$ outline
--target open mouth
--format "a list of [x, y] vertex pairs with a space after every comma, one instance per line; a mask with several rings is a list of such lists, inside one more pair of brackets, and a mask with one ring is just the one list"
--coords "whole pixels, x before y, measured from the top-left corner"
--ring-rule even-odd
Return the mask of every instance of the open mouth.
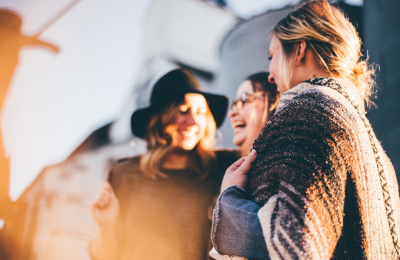
[[189, 139], [194, 137], [198, 134], [195, 132], [179, 132], [179, 134], [183, 137], [181, 138], [188, 139]]
[[246, 125], [247, 124], [243, 121], [236, 121], [232, 123], [232, 125], [234, 129], [239, 128], [244, 128]]

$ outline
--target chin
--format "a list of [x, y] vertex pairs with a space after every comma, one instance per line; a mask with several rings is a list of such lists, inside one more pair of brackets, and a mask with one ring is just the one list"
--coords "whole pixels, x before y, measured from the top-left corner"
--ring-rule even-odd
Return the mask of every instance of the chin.
[[240, 137], [236, 136], [234, 136], [232, 141], [234, 145], [238, 147], [238, 148], [245, 143], [245, 138]]
[[[241, 154], [241, 156], [247, 156], [249, 154], [252, 147], [252, 145], [249, 146], [247, 138], [244, 138], [239, 141], [241, 142], [235, 142], [235, 140], [233, 140], [233, 143], [237, 146], [238, 150]], [[247, 139], [247, 143], [246, 141]]]
[[184, 143], [180, 145], [177, 146], [178, 149], [186, 151], [190, 151], [194, 149], [198, 143], [199, 142], [188, 142]]

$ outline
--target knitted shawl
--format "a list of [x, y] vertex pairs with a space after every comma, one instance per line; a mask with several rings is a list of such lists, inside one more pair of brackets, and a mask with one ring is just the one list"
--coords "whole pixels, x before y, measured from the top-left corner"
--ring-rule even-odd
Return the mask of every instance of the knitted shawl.
[[255, 141], [253, 148], [257, 150], [257, 157], [249, 173], [248, 189], [250, 198], [262, 206], [258, 214], [263, 230], [270, 258], [277, 259], [399, 259], [400, 249], [398, 239], [400, 232], [400, 210], [398, 185], [394, 169], [376, 137], [364, 112], [364, 103], [356, 87], [343, 80], [328, 78], [319, 78], [306, 81], [284, 93], [279, 104], [278, 110], [263, 129]]

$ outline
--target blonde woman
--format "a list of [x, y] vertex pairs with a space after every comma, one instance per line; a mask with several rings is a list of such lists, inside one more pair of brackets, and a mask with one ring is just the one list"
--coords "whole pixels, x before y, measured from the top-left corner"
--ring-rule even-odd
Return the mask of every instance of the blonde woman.
[[216, 128], [222, 124], [227, 108], [227, 97], [202, 92], [194, 78], [186, 71], [179, 69], [165, 74], [154, 86], [149, 107], [135, 111], [131, 119], [132, 132], [137, 136], [144, 138], [148, 143], [148, 152], [141, 156], [119, 161], [110, 173], [109, 182], [102, 184], [99, 193], [91, 207], [93, 218], [97, 222], [99, 229], [89, 248], [93, 259], [103, 260], [118, 259], [195, 259], [202, 260], [206, 259], [210, 244], [211, 221], [208, 211], [214, 197], [218, 193], [222, 179], [222, 173], [236, 159], [235, 152], [213, 152], [212, 147]]
[[275, 81], [282, 96], [277, 110], [255, 141], [251, 155], [237, 162], [227, 170], [214, 214], [214, 220], [212, 236], [215, 249], [222, 255], [239, 256], [254, 259], [399, 259], [400, 209], [398, 185], [394, 169], [376, 137], [365, 114], [365, 104], [369, 103], [372, 90], [374, 72], [362, 56], [360, 49], [361, 43], [354, 27], [340, 10], [325, 1], [312, 1], [290, 14], [276, 25], [272, 32], [270, 48], [270, 81]]

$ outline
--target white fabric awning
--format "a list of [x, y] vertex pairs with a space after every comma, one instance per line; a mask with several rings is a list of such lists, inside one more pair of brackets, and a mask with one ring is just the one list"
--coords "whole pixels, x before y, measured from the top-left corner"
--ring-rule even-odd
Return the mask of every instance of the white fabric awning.
[[[140, 59], [140, 47], [142, 36], [142, 25], [150, 0], [82, 0], [43, 33], [42, 38], [59, 46], [62, 52], [54, 54], [44, 49], [26, 48], [21, 51], [19, 66], [16, 71], [5, 103], [1, 122], [6, 150], [11, 158], [10, 195], [14, 201], [36, 177], [44, 166], [62, 161], [96, 128], [117, 118], [125, 105], [136, 80]], [[24, 18], [22, 32], [29, 35], [34, 34], [50, 19], [61, 10], [70, 4], [73, 0], [2, 0], [0, 4], [0, 8], [7, 8], [17, 12]]]

